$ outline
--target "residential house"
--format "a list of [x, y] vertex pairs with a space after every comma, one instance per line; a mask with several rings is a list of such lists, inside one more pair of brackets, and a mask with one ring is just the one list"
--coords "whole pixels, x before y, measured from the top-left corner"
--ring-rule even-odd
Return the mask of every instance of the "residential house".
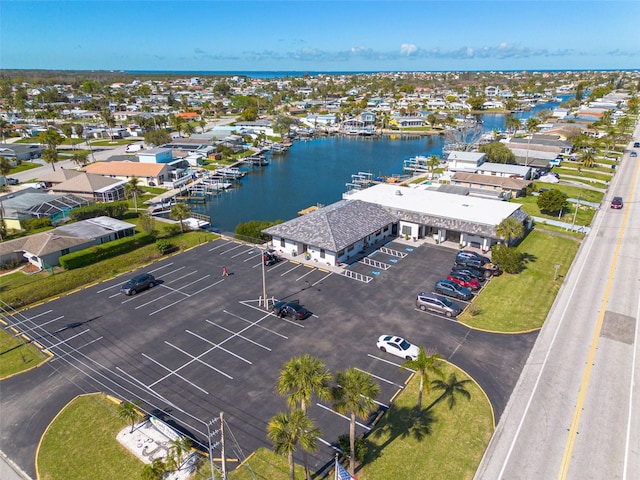
[[59, 265], [59, 258], [69, 253], [134, 235], [135, 231], [135, 225], [105, 216], [84, 220], [43, 232], [0, 243], [0, 264], [5, 264], [11, 262], [25, 260], [41, 269]]
[[68, 217], [70, 211], [75, 208], [88, 205], [90, 203], [88, 200], [72, 194], [55, 194], [44, 192], [35, 188], [25, 188], [0, 197], [0, 201], [3, 209], [3, 221], [7, 229], [19, 231], [23, 230], [23, 222], [35, 218], [48, 218], [54, 223], [61, 221]]
[[486, 154], [478, 152], [452, 151], [447, 155], [447, 167], [449, 171], [454, 172], [459, 171], [476, 172], [477, 168], [485, 161]]
[[161, 185], [170, 180], [170, 171], [174, 169], [170, 165], [163, 163], [147, 163], [124, 161], [115, 161], [111, 162], [96, 162], [83, 167], [83, 171], [93, 174], [101, 175], [125, 181], [129, 181], [133, 176], [137, 177], [142, 185], [155, 186]]

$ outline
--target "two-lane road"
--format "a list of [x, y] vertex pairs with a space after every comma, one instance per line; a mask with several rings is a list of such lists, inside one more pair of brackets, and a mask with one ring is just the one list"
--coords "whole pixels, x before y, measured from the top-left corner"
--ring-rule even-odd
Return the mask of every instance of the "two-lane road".
[[[524, 369], [476, 475], [475, 479], [570, 479], [637, 478], [640, 471], [640, 410], [638, 333], [640, 278], [640, 251], [637, 247], [640, 240], [640, 162], [626, 153], [589, 233], [582, 245]], [[609, 209], [612, 196], [624, 196], [625, 204], [622, 210]], [[637, 127], [634, 137], [637, 141], [640, 131]]]

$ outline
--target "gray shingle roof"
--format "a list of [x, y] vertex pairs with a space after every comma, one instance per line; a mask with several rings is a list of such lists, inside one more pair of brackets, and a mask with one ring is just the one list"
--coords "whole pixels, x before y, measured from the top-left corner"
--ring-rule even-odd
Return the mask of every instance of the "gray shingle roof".
[[336, 203], [281, 224], [267, 228], [263, 232], [269, 235], [285, 238], [298, 242], [319, 247], [328, 251], [337, 252], [355, 243], [370, 234], [398, 220], [383, 208], [377, 205], [357, 200], [343, 200]]

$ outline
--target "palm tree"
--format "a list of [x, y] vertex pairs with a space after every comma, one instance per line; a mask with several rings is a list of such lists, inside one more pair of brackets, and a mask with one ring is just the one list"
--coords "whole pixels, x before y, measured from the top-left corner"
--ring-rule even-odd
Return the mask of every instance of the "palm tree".
[[113, 134], [112, 129], [115, 125], [115, 119], [109, 109], [106, 108], [101, 111], [101, 116], [108, 128], [111, 141], [113, 141]]
[[440, 160], [438, 156], [436, 155], [432, 155], [427, 158], [427, 166], [431, 175], [432, 176], [433, 176], [433, 172], [440, 164]]
[[418, 395], [417, 407], [418, 413], [421, 411], [422, 398], [425, 385], [427, 394], [430, 393], [430, 381], [429, 377], [432, 372], [441, 378], [443, 377], [440, 359], [445, 358], [440, 354], [427, 352], [423, 346], [420, 346], [418, 355], [415, 360], [408, 360], [403, 363], [402, 367], [416, 371], [420, 378], [420, 383]]
[[588, 168], [593, 167], [595, 162], [595, 157], [592, 147], [587, 147], [589, 148], [584, 148], [581, 152], [579, 157], [583, 167]]
[[353, 475], [355, 469], [355, 434], [356, 416], [365, 419], [376, 407], [375, 398], [380, 394], [380, 387], [370, 375], [354, 368], [350, 368], [342, 372], [337, 372], [336, 377], [337, 384], [332, 390], [332, 395], [334, 400], [333, 407], [338, 413], [350, 415], [350, 470]]
[[129, 180], [125, 186], [125, 191], [128, 197], [132, 196], [133, 198], [134, 208], [137, 212], [138, 209], [137, 202], [137, 194], [144, 192], [139, 187], [140, 179], [134, 175]]
[[432, 387], [438, 390], [442, 390], [443, 392], [430, 406], [434, 405], [445, 398], [447, 397], [449, 409], [452, 409], [456, 403], [456, 398], [459, 394], [469, 400], [471, 399], [471, 395], [463, 386], [472, 381], [468, 379], [462, 380], [458, 380], [455, 373], [451, 373], [446, 381], [444, 380], [436, 380], [432, 381]]
[[513, 241], [521, 237], [524, 232], [524, 228], [523, 224], [514, 218], [508, 217], [501, 222], [496, 228], [496, 235], [503, 239], [508, 246]]
[[85, 153], [77, 152], [72, 155], [71, 160], [79, 166], [82, 167], [86, 165], [87, 163], [87, 154]]
[[[331, 373], [327, 370], [323, 361], [308, 354], [294, 357], [285, 363], [276, 386], [276, 390], [279, 395], [286, 396], [287, 402], [290, 408], [294, 409], [299, 408], [306, 416], [308, 407], [315, 396], [323, 400], [329, 400], [331, 396], [330, 383], [332, 379]], [[303, 459], [306, 480], [310, 479], [306, 451], [303, 451]]]
[[55, 171], [55, 163], [57, 162], [58, 158], [57, 150], [50, 148], [46, 148], [43, 152], [41, 156], [42, 160], [52, 165], [53, 171]]
[[4, 179], [4, 180], [3, 184], [6, 185], [7, 183], [6, 179], [8, 174], [10, 173], [12, 167], [10, 162], [6, 157], [2, 156], [0, 156], [0, 174]]
[[314, 452], [317, 450], [317, 438], [320, 434], [319, 430], [315, 428], [313, 422], [300, 410], [295, 410], [289, 415], [282, 412], [274, 416], [269, 422], [267, 426], [267, 436], [273, 443], [274, 453], [281, 455], [286, 455], [288, 459], [290, 475], [290, 480], [294, 480], [294, 476], [295, 472], [293, 455], [299, 444], [305, 451]]
[[153, 460], [151, 464], [146, 464], [143, 469], [141, 476], [143, 480], [161, 480], [166, 472], [166, 464], [160, 459], [158, 458]]
[[520, 120], [516, 117], [513, 115], [508, 115], [505, 120], [505, 127], [508, 131], [512, 131], [514, 134], [520, 126]]
[[191, 450], [192, 446], [191, 440], [187, 437], [180, 437], [176, 439], [169, 442], [170, 447], [167, 456], [167, 466], [169, 470], [179, 470], [182, 464], [183, 460], [183, 456]]
[[131, 423], [131, 429], [130, 433], [132, 433], [134, 426], [136, 422], [140, 417], [138, 410], [137, 402], [131, 401], [124, 401], [119, 404], [118, 409], [118, 416], [125, 421]]
[[181, 232], [184, 233], [184, 228], [183, 221], [190, 216], [191, 212], [190, 208], [184, 202], [179, 202], [171, 208], [170, 214], [170, 218], [180, 221]]

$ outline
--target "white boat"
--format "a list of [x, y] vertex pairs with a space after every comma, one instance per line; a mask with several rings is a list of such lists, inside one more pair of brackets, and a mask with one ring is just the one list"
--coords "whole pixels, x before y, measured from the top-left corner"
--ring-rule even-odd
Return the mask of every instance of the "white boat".
[[216, 169], [215, 173], [225, 178], [236, 179], [240, 179], [244, 177], [245, 173], [234, 167], [222, 167], [217, 169]]
[[183, 224], [193, 230], [200, 229], [208, 228], [210, 226], [210, 222], [208, 222], [204, 220], [192, 217], [183, 220]]

